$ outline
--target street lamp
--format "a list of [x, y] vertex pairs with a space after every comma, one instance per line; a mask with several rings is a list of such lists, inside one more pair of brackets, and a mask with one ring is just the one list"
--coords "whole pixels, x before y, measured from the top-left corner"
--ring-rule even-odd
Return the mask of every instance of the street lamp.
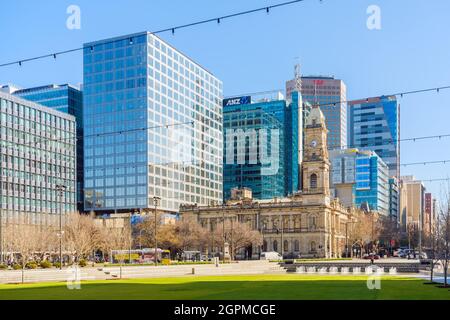
[[155, 232], [154, 230], [155, 238], [155, 248], [154, 257], [155, 267], [157, 264], [157, 210], [158, 202], [162, 199], [159, 197], [155, 196], [153, 197], [154, 209], [154, 216], [155, 220], [154, 224]]
[[56, 185], [56, 188], [58, 192], [60, 204], [59, 224], [59, 254], [60, 266], [60, 270], [62, 270], [62, 262], [63, 264], [62, 255], [62, 241], [63, 233], [62, 226], [62, 222], [63, 206], [62, 197], [66, 189], [66, 186], [64, 185]]
[[349, 255], [348, 248], [348, 224], [353, 224], [356, 222], [352, 221], [349, 221], [345, 222], [346, 242], [346, 258], [348, 258], [348, 253]]

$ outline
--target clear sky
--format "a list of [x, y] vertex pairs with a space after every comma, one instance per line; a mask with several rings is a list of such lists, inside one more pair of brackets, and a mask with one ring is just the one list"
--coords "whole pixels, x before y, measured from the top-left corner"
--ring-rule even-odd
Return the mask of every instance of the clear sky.
[[[224, 81], [224, 95], [283, 89], [285, 80], [293, 77], [293, 66], [298, 56], [305, 75], [314, 74], [331, 75], [344, 80], [347, 85], [349, 99], [354, 99], [438, 86], [450, 85], [450, 18], [450, 0], [306, 0], [302, 3], [272, 10], [269, 15], [263, 12], [226, 20], [219, 25], [212, 23], [178, 31], [174, 36], [170, 33], [159, 35], [164, 39], [191, 57]], [[35, 1], [15, 0], [3, 5], [0, 14], [0, 64], [6, 62], [81, 46], [85, 42], [147, 30], [151, 31], [282, 2], [284, 0], [170, 0], [130, 0], [126, 1], [46, 0]], [[450, 90], [408, 96], [401, 99], [401, 137], [406, 138], [450, 133]], [[56, 58], [26, 63], [22, 67], [12, 66], [0, 69], [0, 83], [12, 83], [25, 87], [56, 83], [82, 83], [82, 54], [78, 52]], [[410, 142], [402, 142], [401, 147], [401, 163], [450, 159], [450, 138]], [[401, 174], [414, 174], [418, 179], [446, 178], [450, 176], [450, 163], [444, 164], [401, 167]], [[73, 4], [81, 8], [81, 30], [70, 30], [66, 28], [67, 7]], [[381, 30], [370, 30], [366, 27], [367, 7], [374, 4], [381, 8]], [[426, 188], [438, 195], [442, 183], [426, 183]]]

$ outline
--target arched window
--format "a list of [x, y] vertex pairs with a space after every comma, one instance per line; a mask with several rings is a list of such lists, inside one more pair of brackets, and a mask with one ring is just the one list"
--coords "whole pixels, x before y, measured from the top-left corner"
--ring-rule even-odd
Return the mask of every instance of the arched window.
[[310, 189], [316, 189], [317, 187], [317, 176], [314, 172], [312, 175], [311, 173], [310, 180]]
[[288, 252], [289, 248], [289, 245], [287, 240], [284, 240], [283, 246], [283, 250], [284, 252]]
[[309, 219], [309, 229], [313, 229], [312, 230], [316, 229], [317, 225], [316, 220], [317, 220], [316, 216], [310, 216]]
[[265, 239], [263, 242], [263, 250], [261, 251], [266, 252], [267, 250], [267, 242]]
[[316, 252], [316, 244], [313, 240], [310, 244], [310, 251], [312, 252]]
[[299, 240], [295, 240], [294, 245], [294, 251], [298, 252], [299, 250], [300, 252], [299, 247]]
[[277, 240], [274, 240], [273, 243], [273, 251], [278, 252], [278, 244]]

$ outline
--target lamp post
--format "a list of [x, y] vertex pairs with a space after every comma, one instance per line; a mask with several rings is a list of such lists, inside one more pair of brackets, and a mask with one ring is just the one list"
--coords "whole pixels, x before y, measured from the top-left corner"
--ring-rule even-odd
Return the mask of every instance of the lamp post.
[[162, 199], [159, 197], [155, 196], [153, 197], [154, 207], [154, 220], [155, 218], [154, 226], [155, 244], [155, 248], [154, 257], [155, 267], [157, 264], [157, 210], [158, 202]]
[[352, 224], [356, 222], [353, 221], [347, 221], [345, 224], [345, 228], [346, 236], [345, 234], [346, 242], [346, 251], [345, 249], [346, 254], [346, 258], [348, 258], [349, 253], [348, 250], [348, 224]]
[[62, 270], [62, 266], [63, 262], [62, 257], [63, 257], [62, 252], [62, 236], [63, 238], [62, 221], [63, 207], [62, 196], [63, 196], [65, 189], [66, 191], [66, 186], [64, 185], [56, 185], [56, 188], [58, 192], [60, 203], [59, 225], [59, 254], [60, 266], [60, 270]]

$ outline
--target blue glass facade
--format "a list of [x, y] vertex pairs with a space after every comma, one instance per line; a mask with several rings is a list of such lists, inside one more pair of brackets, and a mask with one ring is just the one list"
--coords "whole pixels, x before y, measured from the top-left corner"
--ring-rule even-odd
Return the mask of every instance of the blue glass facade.
[[388, 168], [381, 158], [374, 154], [367, 156], [358, 156], [355, 161], [355, 174], [356, 172], [355, 181], [355, 204], [358, 208], [364, 203], [368, 203], [370, 209], [378, 211], [381, 215], [388, 216], [389, 214], [389, 193]]
[[351, 199], [342, 199], [344, 203], [352, 204], [358, 207], [367, 202], [370, 209], [376, 210], [381, 214], [386, 216], [390, 215], [390, 192], [389, 171], [388, 167], [380, 157], [376, 153], [369, 151], [360, 151], [357, 149], [347, 149], [345, 150], [335, 150], [330, 152], [331, 172], [331, 188], [336, 190], [336, 194], [346, 194], [338, 191], [346, 189], [350, 184], [352, 194]]
[[[230, 106], [224, 106], [224, 200], [230, 199], [232, 188], [251, 188], [254, 199], [270, 199], [276, 197], [282, 197], [298, 190], [299, 176], [299, 121], [298, 117], [299, 111], [298, 104], [299, 100], [298, 93], [294, 92], [292, 96], [292, 102], [288, 103], [284, 100], [277, 100]], [[268, 148], [266, 153], [263, 146]], [[267, 140], [263, 137], [267, 133]]]
[[153, 196], [161, 197], [158, 208], [170, 212], [177, 212], [182, 203], [205, 205], [222, 200], [222, 83], [209, 72], [180, 52], [152, 34], [145, 32], [84, 44], [84, 73], [85, 177], [85, 209], [104, 212], [139, 210], [153, 207]]
[[32, 101], [58, 111], [66, 113], [75, 116], [76, 120], [76, 124], [77, 136], [80, 137], [77, 142], [77, 210], [83, 211], [83, 163], [84, 159], [83, 152], [83, 139], [80, 138], [83, 136], [83, 103], [82, 92], [77, 88], [68, 84], [64, 84], [62, 85], [51, 85], [22, 89], [14, 91], [13, 94], [27, 100]]
[[389, 167], [389, 175], [398, 177], [398, 173], [399, 146], [398, 142], [399, 134], [398, 106], [395, 96], [381, 96], [383, 97], [371, 98], [364, 100], [353, 101], [349, 103], [349, 145], [356, 148], [375, 151]]

